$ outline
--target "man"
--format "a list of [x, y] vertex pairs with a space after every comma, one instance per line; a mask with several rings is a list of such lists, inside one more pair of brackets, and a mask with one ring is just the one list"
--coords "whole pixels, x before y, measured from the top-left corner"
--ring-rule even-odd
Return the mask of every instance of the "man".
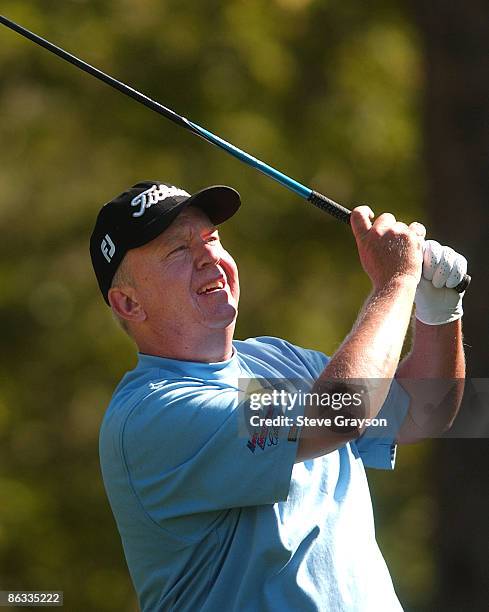
[[[364, 467], [393, 468], [395, 442], [408, 443], [449, 428], [460, 403], [461, 388], [457, 385], [427, 419], [425, 402], [414, 392], [409, 395], [392, 379], [462, 379], [465, 371], [461, 335], [462, 297], [453, 290], [466, 272], [466, 259], [435, 242], [424, 242], [425, 228], [416, 222], [405, 226], [388, 213], [375, 217], [365, 205], [352, 211], [351, 224], [362, 265], [372, 281], [372, 290], [348, 336], [330, 360], [320, 352], [300, 348], [278, 338], [265, 337], [233, 342], [239, 297], [238, 271], [233, 258], [222, 246], [216, 226], [232, 216], [240, 205], [239, 195], [229, 187], [210, 187], [192, 196], [177, 187], [155, 181], [139, 183], [104, 206], [98, 216], [89, 248], [102, 295], [139, 349], [138, 366], [121, 379], [100, 428], [100, 452], [104, 482], [122, 539], [129, 569], [143, 610], [358, 611], [401, 610], [387, 568], [375, 541], [372, 508]], [[403, 425], [394, 434], [372, 435], [362, 419], [351, 418], [345, 427], [325, 419], [314, 427], [278, 426], [243, 436], [239, 429], [243, 413], [239, 389], [244, 379], [307, 379], [321, 398], [330, 391], [365, 392], [359, 409], [350, 405], [343, 414], [373, 418], [380, 414]], [[410, 354], [398, 365], [414, 302], [416, 306], [415, 340]], [[301, 407], [303, 418], [331, 416], [335, 411], [317, 401]]]

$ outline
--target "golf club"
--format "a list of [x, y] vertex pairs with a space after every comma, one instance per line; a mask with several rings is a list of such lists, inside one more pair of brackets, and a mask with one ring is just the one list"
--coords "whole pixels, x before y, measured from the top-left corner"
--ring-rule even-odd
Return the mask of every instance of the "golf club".
[[[65, 60], [139, 102], [147, 107], [225, 151], [250, 166], [260, 171], [297, 194], [325, 212], [345, 223], [349, 223], [351, 211], [322, 194], [307, 187], [210, 132], [124, 83], [110, 76], [20, 25], [0, 15], [0, 23], [55, 54]], [[466, 274], [462, 280], [454, 289], [460, 293], [466, 290], [472, 278]]]

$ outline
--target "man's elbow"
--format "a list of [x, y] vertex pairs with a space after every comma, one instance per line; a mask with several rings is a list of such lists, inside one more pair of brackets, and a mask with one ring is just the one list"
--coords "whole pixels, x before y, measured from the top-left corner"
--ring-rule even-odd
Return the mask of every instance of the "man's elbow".
[[438, 438], [444, 435], [451, 429], [458, 414], [462, 401], [464, 385], [462, 381], [457, 381], [439, 403], [426, 402], [421, 398], [411, 398], [411, 404], [408, 413], [404, 422], [400, 429], [397, 439], [397, 444], [412, 444], [430, 438]]

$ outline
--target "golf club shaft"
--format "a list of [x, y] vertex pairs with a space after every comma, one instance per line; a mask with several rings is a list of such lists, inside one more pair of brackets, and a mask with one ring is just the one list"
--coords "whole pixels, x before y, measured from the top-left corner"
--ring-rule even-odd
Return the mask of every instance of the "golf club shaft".
[[[93, 76], [177, 124], [227, 152], [239, 160], [260, 171], [313, 204], [317, 207], [345, 223], [349, 224], [351, 211], [328, 197], [307, 187], [272, 167], [182, 116], [124, 83], [114, 78], [29, 30], [5, 17], [0, 14], [0, 23], [55, 54], [61, 58]], [[471, 280], [470, 276], [466, 275], [455, 289], [459, 292], [465, 291]]]
[[204, 139], [265, 174], [296, 193], [320, 207], [329, 207], [327, 211], [332, 215], [337, 208], [336, 218], [348, 223], [351, 211], [326, 197], [321, 194], [314, 195], [314, 191], [245, 152], [205, 129], [124, 83], [114, 78], [27, 29], [1, 15], [0, 22], [18, 33], [107, 84], [121, 92], [131, 97], [147, 107]]

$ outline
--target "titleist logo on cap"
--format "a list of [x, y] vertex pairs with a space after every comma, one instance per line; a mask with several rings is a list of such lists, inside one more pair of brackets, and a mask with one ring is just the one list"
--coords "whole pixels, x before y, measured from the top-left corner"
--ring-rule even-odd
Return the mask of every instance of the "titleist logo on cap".
[[133, 217], [139, 217], [143, 215], [146, 209], [152, 206], [152, 205], [169, 197], [180, 196], [190, 197], [190, 194], [183, 190], [176, 187], [170, 187], [161, 184], [159, 185], [154, 185], [136, 196], [131, 201], [131, 206], [140, 206], [139, 210], [132, 214]]

